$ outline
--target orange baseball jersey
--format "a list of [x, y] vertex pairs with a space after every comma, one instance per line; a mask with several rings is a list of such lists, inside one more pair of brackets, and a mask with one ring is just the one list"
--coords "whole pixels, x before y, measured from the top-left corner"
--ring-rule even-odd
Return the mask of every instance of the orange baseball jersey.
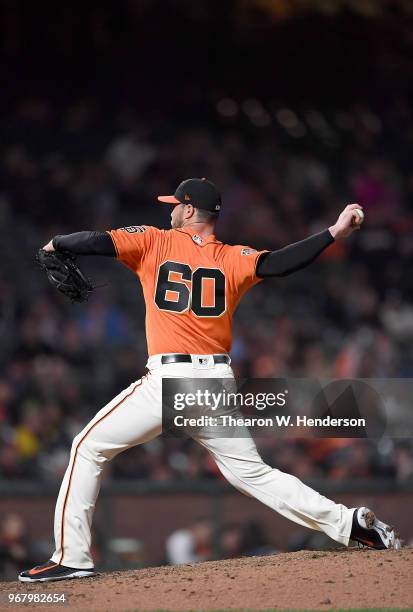
[[229, 353], [232, 343], [232, 318], [239, 301], [246, 291], [261, 280], [256, 274], [256, 266], [259, 256], [266, 251], [258, 251], [245, 246], [224, 244], [211, 235], [203, 239], [190, 229], [184, 228], [164, 230], [149, 226], [133, 226], [109, 231], [118, 258], [138, 276], [142, 285], [146, 307], [146, 332], [149, 355], [169, 353], [202, 354]]

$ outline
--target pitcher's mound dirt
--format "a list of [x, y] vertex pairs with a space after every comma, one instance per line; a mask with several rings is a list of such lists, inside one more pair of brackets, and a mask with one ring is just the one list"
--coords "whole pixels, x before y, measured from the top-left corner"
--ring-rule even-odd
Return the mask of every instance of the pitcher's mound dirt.
[[[65, 592], [69, 597], [70, 610], [94, 611], [145, 610], [184, 610], [247, 609], [259, 610], [272, 608], [283, 609], [388, 608], [413, 608], [413, 549], [398, 551], [378, 551], [351, 549], [340, 549], [332, 551], [306, 551], [262, 557], [246, 558], [171, 567], [164, 567], [102, 574], [96, 578], [41, 584], [1, 583], [0, 588], [3, 602], [5, 593], [15, 592], [28, 593], [48, 593]], [[52, 609], [42, 604], [41, 609]]]

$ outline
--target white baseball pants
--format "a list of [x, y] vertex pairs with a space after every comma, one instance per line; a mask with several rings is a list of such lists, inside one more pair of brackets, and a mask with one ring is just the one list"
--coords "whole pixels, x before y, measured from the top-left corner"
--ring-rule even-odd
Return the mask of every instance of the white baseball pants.
[[[202, 355], [203, 361], [208, 360], [201, 366], [194, 355], [192, 363], [177, 363], [162, 365], [160, 354], [150, 357], [147, 365], [149, 373], [123, 391], [97, 413], [89, 423], [74, 439], [71, 451], [69, 464], [62, 482], [56, 505], [54, 528], [56, 550], [51, 558], [55, 562], [69, 567], [88, 569], [94, 567], [90, 551], [92, 518], [101, 482], [104, 464], [122, 451], [158, 436], [162, 430], [162, 377], [222, 378], [233, 377], [231, 366], [224, 364], [214, 364], [213, 357]], [[333, 502], [307, 486], [294, 476], [282, 472], [265, 464], [258, 453], [253, 439], [249, 436], [240, 438], [197, 439], [212, 455], [225, 478], [242, 493], [256, 498], [285, 517], [301, 525], [324, 532], [337, 542], [348, 545], [354, 510]]]

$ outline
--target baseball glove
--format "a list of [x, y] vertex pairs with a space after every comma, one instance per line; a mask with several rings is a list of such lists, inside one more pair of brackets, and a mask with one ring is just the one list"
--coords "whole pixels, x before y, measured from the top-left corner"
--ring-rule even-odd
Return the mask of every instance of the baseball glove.
[[68, 252], [50, 252], [43, 249], [39, 249], [36, 255], [36, 261], [46, 273], [49, 281], [55, 288], [66, 296], [73, 302], [83, 302], [87, 300], [94, 287], [91, 282], [81, 271], [77, 265], [75, 255]]

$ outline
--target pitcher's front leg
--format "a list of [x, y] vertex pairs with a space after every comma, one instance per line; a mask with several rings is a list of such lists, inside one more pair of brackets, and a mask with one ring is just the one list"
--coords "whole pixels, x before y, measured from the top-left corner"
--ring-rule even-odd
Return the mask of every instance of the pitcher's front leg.
[[97, 414], [73, 441], [69, 464], [60, 489], [55, 512], [55, 539], [56, 549], [51, 559], [55, 563], [69, 567], [85, 569], [93, 567], [93, 561], [90, 553], [92, 520], [96, 501], [99, 492], [104, 464], [122, 451], [150, 440], [161, 433], [161, 409], [156, 379], [150, 375], [138, 381], [122, 392], [103, 408]]

